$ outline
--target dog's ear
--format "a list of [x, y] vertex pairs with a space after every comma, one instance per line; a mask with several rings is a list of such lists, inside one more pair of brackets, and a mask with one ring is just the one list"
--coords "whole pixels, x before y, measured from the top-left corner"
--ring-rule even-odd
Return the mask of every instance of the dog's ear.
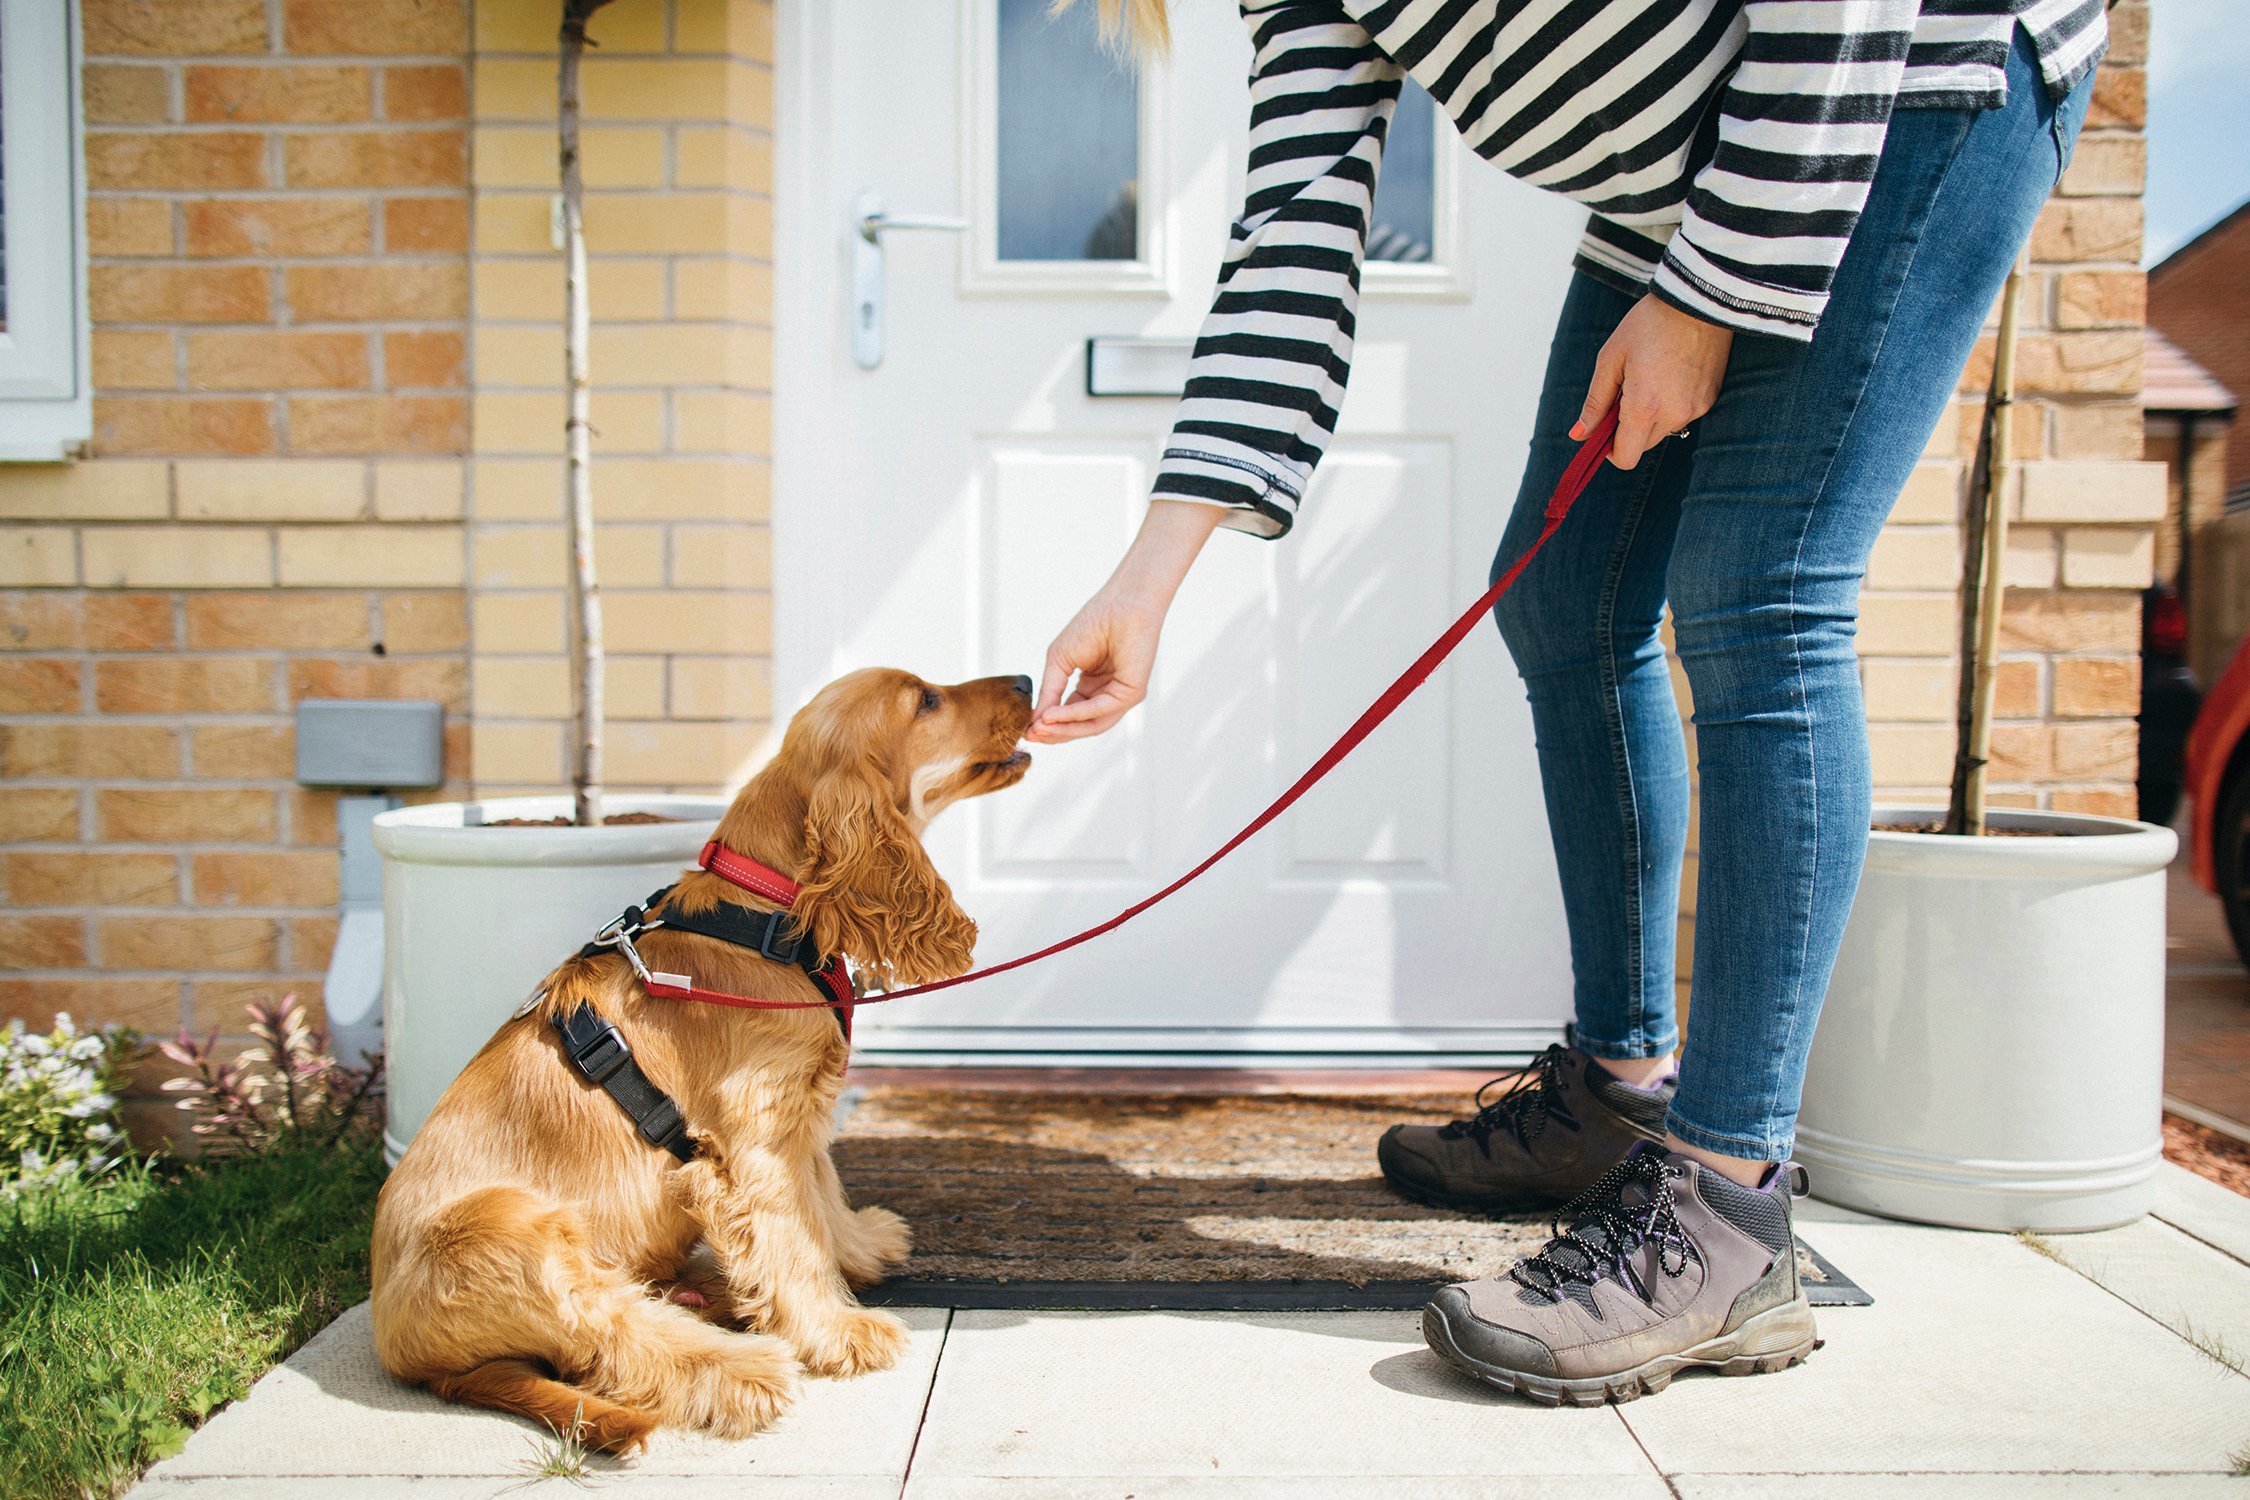
[[865, 767], [832, 770], [811, 787], [805, 823], [802, 892], [794, 907], [799, 923], [821, 953], [846, 955], [889, 985], [922, 983], [956, 976], [971, 967], [976, 927], [954, 900], [886, 786]]

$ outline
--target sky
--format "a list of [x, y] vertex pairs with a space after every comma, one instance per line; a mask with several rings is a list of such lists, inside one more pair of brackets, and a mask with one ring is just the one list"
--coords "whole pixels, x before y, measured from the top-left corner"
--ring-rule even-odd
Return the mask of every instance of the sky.
[[2250, 196], [2250, 0], [2152, 0], [2147, 139], [2150, 159], [2146, 195], [2146, 263], [2155, 264]]

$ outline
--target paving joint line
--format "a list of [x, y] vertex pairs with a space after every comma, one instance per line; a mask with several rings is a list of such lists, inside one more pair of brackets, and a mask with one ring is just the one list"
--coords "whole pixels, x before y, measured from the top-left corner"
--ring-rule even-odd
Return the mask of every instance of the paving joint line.
[[2230, 1248], [2212, 1241], [2192, 1228], [2167, 1218], [2160, 1212], [2152, 1211], [2149, 1217], [2198, 1244], [2202, 1245], [2239, 1265], [2250, 1267], [2250, 1259]]
[[938, 1349], [932, 1363], [932, 1370], [920, 1409], [905, 1464], [900, 1475], [899, 1500], [904, 1500], [911, 1478], [913, 1465], [934, 1397], [934, 1391], [942, 1369], [942, 1364], [950, 1339], [950, 1334], [957, 1312], [949, 1307], [944, 1327], [940, 1331]]
[[[2168, 1333], [2206, 1360], [2238, 1378], [2250, 1379], [2250, 1370], [2230, 1365], [2216, 1357], [2184, 1329], [2176, 1328], [2111, 1285], [2089, 1269], [2067, 1258], [2051, 1239], [2028, 1230], [2015, 1235], [2016, 1242], [2029, 1252], [2051, 1261], [2086, 1280]], [[2065, 1472], [2098, 1472], [2094, 1471], [2060, 1471]]]
[[1676, 1500], [1684, 1500], [1675, 1475], [1667, 1471], [1655, 1458], [1622, 1405], [1614, 1404], [1610, 1407], [1667, 1491]]

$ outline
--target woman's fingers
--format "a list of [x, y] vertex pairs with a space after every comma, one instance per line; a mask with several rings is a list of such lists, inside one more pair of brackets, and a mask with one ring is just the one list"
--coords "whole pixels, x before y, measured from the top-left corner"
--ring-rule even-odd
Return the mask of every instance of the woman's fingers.
[[1572, 440], [1583, 440], [1618, 397], [1625, 380], [1625, 365], [1624, 354], [1614, 335], [1600, 352], [1578, 422], [1570, 430]]
[[1066, 653], [1062, 637], [1050, 646], [1044, 662], [1040, 688], [1035, 704], [1035, 719], [1060, 705], [1072, 674], [1078, 668]]
[[1114, 726], [1142, 695], [1112, 680], [1102, 680], [1088, 692], [1041, 714], [1028, 738], [1045, 743], [1056, 743], [1100, 734]]
[[1611, 460], [1620, 470], [1633, 470], [1641, 456], [1668, 433], [1666, 412], [1672, 408], [1666, 392], [1646, 390], [1647, 377], [1629, 373], [1621, 401], [1619, 420], [1613, 442]]

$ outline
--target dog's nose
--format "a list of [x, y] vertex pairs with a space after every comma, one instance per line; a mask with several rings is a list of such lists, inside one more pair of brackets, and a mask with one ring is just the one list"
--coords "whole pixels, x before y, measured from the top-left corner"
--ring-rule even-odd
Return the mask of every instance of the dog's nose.
[[1028, 700], [1034, 696], [1035, 684], [1031, 677], [1020, 674], [1011, 679], [1011, 686], [1018, 695]]

